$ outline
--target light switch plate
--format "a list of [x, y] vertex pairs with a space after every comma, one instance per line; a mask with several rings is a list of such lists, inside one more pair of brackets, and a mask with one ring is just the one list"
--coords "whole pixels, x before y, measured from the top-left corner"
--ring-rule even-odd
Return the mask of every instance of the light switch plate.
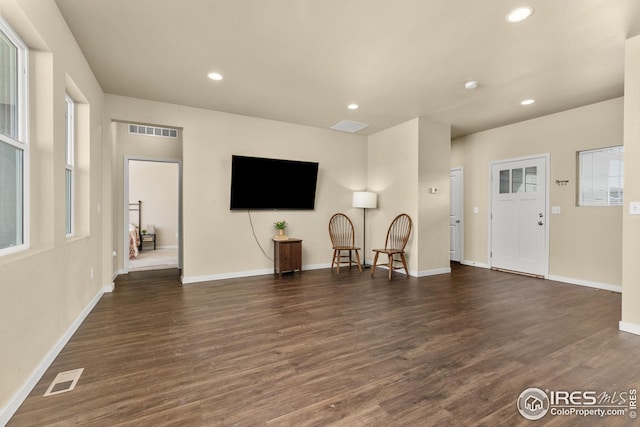
[[634, 215], [640, 215], [640, 202], [630, 202], [629, 205], [629, 214]]
[[552, 206], [551, 211], [552, 214], [560, 214], [561, 212], [561, 207], [559, 206]]

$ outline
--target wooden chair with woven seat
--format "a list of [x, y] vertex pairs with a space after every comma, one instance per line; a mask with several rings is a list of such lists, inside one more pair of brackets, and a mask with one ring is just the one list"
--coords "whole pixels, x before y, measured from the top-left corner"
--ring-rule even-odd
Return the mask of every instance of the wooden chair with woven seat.
[[[359, 253], [360, 248], [355, 246], [355, 238], [354, 227], [350, 219], [345, 214], [339, 213], [335, 213], [331, 218], [329, 222], [329, 233], [333, 248], [333, 255], [331, 267], [332, 272], [335, 264], [337, 268], [338, 275], [340, 271], [340, 264], [349, 264], [349, 268], [355, 263], [358, 267], [359, 271], [362, 272]], [[353, 261], [353, 252], [355, 252], [356, 261]], [[347, 252], [344, 256], [341, 252]]]
[[[411, 218], [406, 214], [398, 214], [391, 223], [387, 232], [384, 249], [372, 249], [375, 254], [371, 274], [373, 276], [377, 264], [378, 256], [382, 253], [388, 255], [388, 263], [379, 265], [383, 266], [387, 266], [389, 270], [388, 275], [389, 280], [391, 280], [393, 270], [404, 268], [407, 277], [409, 276], [405, 256], [405, 247], [411, 234], [412, 224]], [[395, 266], [397, 262], [402, 262], [402, 266]], [[400, 259], [394, 257], [399, 255]]]

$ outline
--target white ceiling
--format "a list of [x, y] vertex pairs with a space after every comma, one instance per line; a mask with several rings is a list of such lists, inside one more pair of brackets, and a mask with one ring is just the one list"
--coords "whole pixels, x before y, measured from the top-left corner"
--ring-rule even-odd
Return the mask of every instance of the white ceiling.
[[[623, 96], [624, 40], [640, 33], [640, 0], [529, 0], [536, 11], [527, 21], [517, 24], [506, 23], [505, 16], [511, 9], [528, 3], [523, 0], [107, 0], [56, 0], [103, 90], [107, 93], [198, 107], [325, 128], [345, 119], [371, 124], [359, 134], [369, 134], [423, 115], [452, 125], [452, 136], [459, 136], [608, 99]], [[465, 80], [479, 80], [480, 86], [472, 92], [463, 88]], [[215, 70], [225, 77], [216, 83], [205, 76]], [[518, 103], [525, 98], [534, 98], [536, 103], [525, 108]], [[351, 102], [361, 105], [357, 111], [346, 108]]]

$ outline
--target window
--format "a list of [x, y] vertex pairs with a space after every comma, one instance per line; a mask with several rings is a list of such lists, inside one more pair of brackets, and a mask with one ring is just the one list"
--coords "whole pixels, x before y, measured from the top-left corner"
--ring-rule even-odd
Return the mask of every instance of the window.
[[531, 167], [500, 170], [499, 175], [500, 182], [499, 187], [499, 194], [520, 193], [533, 193], [537, 192], [537, 166], [531, 166]]
[[75, 102], [67, 95], [65, 95], [66, 111], [66, 135], [65, 188], [66, 223], [66, 236], [71, 237], [74, 233], [74, 210], [75, 196], [74, 192], [75, 182], [74, 178], [75, 150], [75, 113]]
[[622, 146], [578, 152], [579, 178], [579, 195], [578, 206], [621, 206], [623, 202], [624, 184], [624, 173], [623, 150]]
[[0, 255], [24, 248], [28, 242], [28, 215], [26, 191], [28, 157], [27, 144], [27, 65], [28, 51], [26, 45], [0, 17]]

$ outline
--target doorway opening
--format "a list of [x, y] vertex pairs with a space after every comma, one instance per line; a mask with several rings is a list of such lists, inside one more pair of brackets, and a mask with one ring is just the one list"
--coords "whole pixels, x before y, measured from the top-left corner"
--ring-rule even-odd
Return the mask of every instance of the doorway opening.
[[458, 262], [462, 262], [464, 254], [463, 248], [464, 236], [464, 209], [463, 172], [463, 168], [455, 168], [450, 170], [450, 261]]
[[181, 234], [181, 162], [177, 160], [168, 160], [133, 158], [125, 158], [124, 177], [125, 219], [126, 248], [124, 262], [125, 272], [172, 268], [182, 268]]

